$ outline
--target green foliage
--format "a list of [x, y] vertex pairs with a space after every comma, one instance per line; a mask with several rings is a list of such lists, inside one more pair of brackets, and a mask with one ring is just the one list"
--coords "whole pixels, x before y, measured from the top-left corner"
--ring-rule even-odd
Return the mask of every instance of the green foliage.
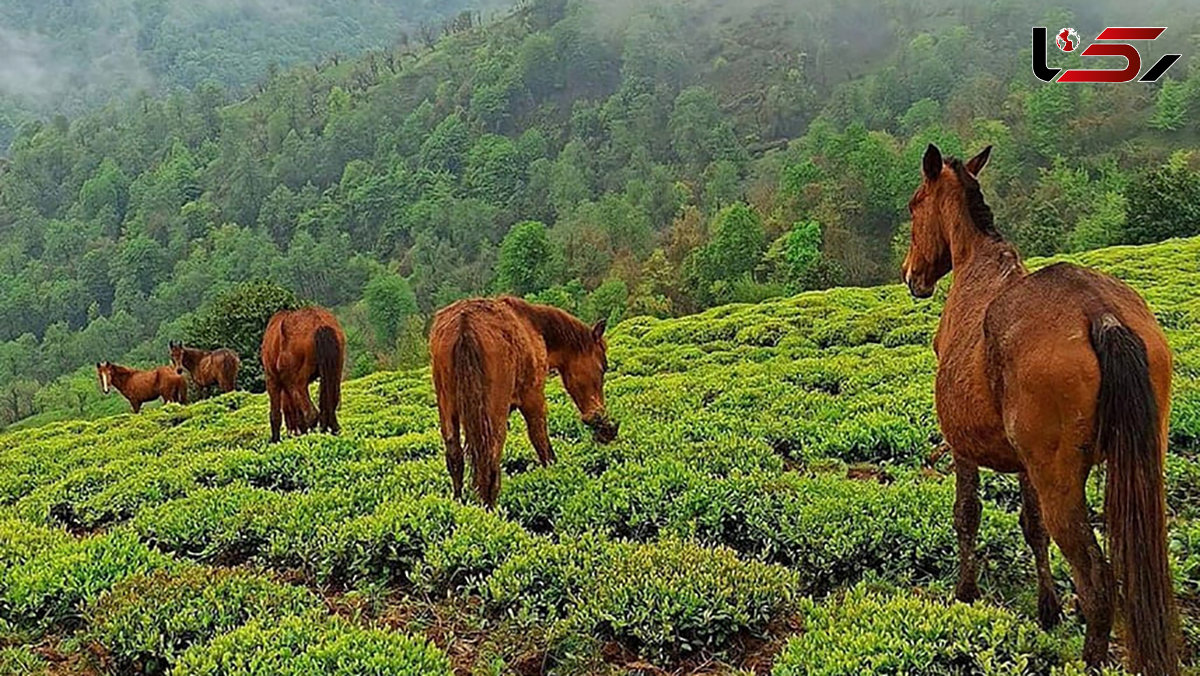
[[541, 291], [550, 285], [556, 257], [543, 224], [531, 220], [513, 226], [503, 240], [500, 247], [495, 285], [498, 291], [521, 296]]
[[367, 307], [368, 318], [375, 331], [377, 340], [386, 345], [394, 344], [399, 336], [408, 319], [418, 314], [419, 310], [415, 296], [407, 280], [401, 276], [390, 272], [380, 272], [371, 278], [364, 290], [363, 299]]
[[301, 613], [318, 605], [318, 599], [308, 590], [272, 582], [246, 572], [193, 567], [172, 575], [161, 571], [127, 579], [99, 598], [89, 611], [92, 637], [104, 647], [118, 673], [129, 673], [137, 666], [149, 673], [164, 673], [190, 646], [208, 641], [253, 619], [270, 620]]
[[1128, 220], [1122, 241], [1132, 243], [1148, 243], [1172, 237], [1184, 237], [1200, 233], [1200, 174], [1183, 167], [1164, 167], [1157, 170], [1140, 175], [1130, 184], [1128, 200]]
[[[1186, 208], [1195, 161], [1171, 164], [1189, 177], [1166, 189], [1132, 185], [1119, 167], [1157, 167], [1193, 135], [1197, 85], [1186, 64], [1151, 97], [1129, 97], [1123, 88], [1030, 87], [1026, 37], [993, 28], [999, 14], [962, 5], [930, 8], [924, 0], [846, 7], [833, 0], [728, 8], [713, 0], [655, 2], [631, 12], [610, 11], [597, 0], [526, 2], [481, 25], [459, 0], [379, 5], [356, 0], [327, 12], [329, 0], [303, 0], [283, 14], [259, 3], [233, 18], [228, 3], [168, 12], [162, 0], [75, 3], [73, 11], [35, 10], [28, 0], [8, 0], [7, 28], [65, 44], [45, 65], [113, 63], [92, 51], [114, 41], [86, 39], [77, 27], [137, 26], [139, 38], [119, 60], [150, 77], [130, 84], [123, 69], [78, 79], [82, 104], [116, 76], [120, 91], [151, 90], [70, 121], [64, 117], [24, 125], [15, 136], [0, 178], [0, 344], [32, 354], [0, 370], [0, 423], [98, 415], [102, 406], [71, 407], [73, 397], [36, 393], [101, 358], [148, 367], [191, 316], [232, 286], [265, 279], [337, 312], [352, 336], [349, 359], [355, 375], [423, 360], [406, 320], [368, 320], [362, 294], [380, 268], [404, 275], [422, 317], [459, 298], [495, 292], [535, 295], [589, 316], [681, 315], [726, 302], [756, 302], [807, 289], [880, 283], [895, 278], [893, 236], [902, 226], [927, 142], [960, 157], [993, 143], [993, 161], [981, 179], [999, 225], [1030, 256], [1193, 233], [1185, 208], [1178, 227], [1152, 213], [1155, 202]], [[1091, 9], [1080, 0], [1063, 0], [1051, 8], [1017, 0], [1008, 13], [1052, 16], [1054, 24]], [[791, 226], [816, 222], [821, 228], [804, 239]], [[1168, 0], [1182, 18], [1195, 15], [1195, 7]], [[287, 66], [318, 54], [333, 54], [315, 65]], [[206, 78], [254, 88], [227, 92]], [[1162, 48], [1188, 53], [1168, 32]], [[0, 119], [14, 119], [13, 107], [0, 100]]]
[[939, 601], [904, 595], [881, 594], [862, 584], [848, 591], [842, 599], [823, 605], [804, 603], [805, 632], [788, 642], [772, 670], [773, 676], [797, 676], [811, 674], [907, 673], [938, 674], [979, 673], [983, 674], [1024, 673], [1045, 673], [1068, 662], [1058, 645], [1032, 622], [998, 608], [975, 605], [955, 604], [948, 606]]
[[239, 387], [253, 391], [263, 391], [264, 383], [260, 355], [262, 340], [269, 319], [278, 311], [300, 307], [296, 297], [290, 290], [267, 282], [242, 284], [225, 292], [200, 309], [187, 325], [185, 339], [189, 345], [206, 349], [226, 348], [234, 350], [240, 356]]
[[425, 640], [376, 629], [359, 629], [340, 619], [305, 615], [267, 621], [257, 620], [187, 651], [172, 673], [182, 676], [284, 676], [320, 673], [339, 676], [368, 675], [429, 676], [452, 673], [447, 656]]

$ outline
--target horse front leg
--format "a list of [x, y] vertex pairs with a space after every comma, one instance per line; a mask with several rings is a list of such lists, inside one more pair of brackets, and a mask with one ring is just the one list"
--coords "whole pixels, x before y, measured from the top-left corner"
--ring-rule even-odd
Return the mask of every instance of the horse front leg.
[[980, 597], [977, 581], [978, 576], [976, 552], [976, 543], [981, 517], [982, 507], [979, 495], [979, 474], [978, 465], [956, 454], [954, 458], [956, 478], [956, 495], [954, 515], [954, 522], [959, 552], [959, 576], [955, 592], [956, 600], [968, 603], [975, 601]]
[[1061, 604], [1055, 591], [1048, 550], [1049, 537], [1044, 524], [1036, 491], [1028, 475], [1023, 472], [1019, 476], [1022, 501], [1020, 516], [1020, 522], [1024, 537], [1034, 554], [1038, 583], [1038, 619], [1041, 627], [1048, 631], [1056, 627], [1061, 619]]

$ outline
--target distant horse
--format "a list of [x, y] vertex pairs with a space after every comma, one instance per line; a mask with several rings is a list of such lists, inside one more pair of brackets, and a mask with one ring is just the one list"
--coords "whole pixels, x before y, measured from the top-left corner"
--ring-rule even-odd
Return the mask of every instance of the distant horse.
[[[1057, 623], [1060, 613], [1048, 559], [1047, 530], [1070, 564], [1087, 628], [1082, 658], [1091, 667], [1107, 661], [1115, 605], [1122, 607], [1129, 670], [1151, 675], [1179, 673], [1178, 626], [1167, 554], [1164, 475], [1172, 357], [1163, 333], [1143, 299], [1122, 282], [1100, 273], [1062, 262], [1028, 274], [1016, 251], [996, 230], [976, 179], [989, 157], [990, 147], [964, 164], [929, 145], [923, 159], [923, 181], [910, 200], [913, 234], [901, 274], [914, 297], [931, 297], [937, 281], [953, 268], [955, 272], [933, 347], [939, 361], [935, 384], [938, 421], [956, 460], [955, 524], [961, 558], [956, 597], [967, 602], [979, 597], [974, 546], [980, 521], [978, 466], [1019, 474], [1022, 495], [1021, 528], [1035, 555], [1039, 593], [1039, 622], [1047, 628]], [[1084, 486], [1092, 465], [1108, 460], [1105, 510], [1112, 565], [1106, 560], [1090, 525]]]
[[213, 351], [208, 351], [185, 347], [182, 342], [170, 342], [170, 356], [174, 366], [188, 370], [194, 383], [202, 390], [215, 386], [223, 393], [231, 392], [236, 388], [237, 376], [240, 365], [240, 359], [236, 353], [231, 350], [223, 348]]
[[432, 367], [442, 434], [455, 497], [461, 501], [465, 453], [458, 434], [461, 426], [471, 461], [476, 490], [485, 506], [494, 507], [500, 488], [499, 464], [508, 428], [508, 414], [518, 408], [526, 420], [529, 437], [543, 466], [555, 461], [546, 424], [545, 379], [552, 370], [560, 373], [565, 387], [597, 441], [607, 444], [617, 437], [618, 427], [606, 415], [603, 391], [604, 377], [607, 367], [604, 320], [590, 327], [560, 309], [528, 303], [516, 298], [462, 300], [438, 312], [430, 336]]
[[[270, 403], [271, 442], [279, 442], [281, 417], [285, 417], [289, 432], [298, 435], [306, 433], [319, 425], [322, 430], [336, 435], [340, 430], [336, 415], [340, 400], [340, 388], [345, 355], [345, 338], [343, 330], [332, 314], [323, 308], [311, 307], [276, 313], [269, 322], [262, 343], [262, 361]], [[314, 407], [309, 394], [309, 384], [320, 378], [319, 411]]]
[[187, 385], [181, 370], [175, 367], [164, 366], [148, 371], [140, 371], [107, 362], [97, 363], [96, 367], [102, 391], [107, 395], [114, 387], [129, 401], [135, 414], [139, 413], [143, 404], [161, 397], [166, 402], [187, 403]]

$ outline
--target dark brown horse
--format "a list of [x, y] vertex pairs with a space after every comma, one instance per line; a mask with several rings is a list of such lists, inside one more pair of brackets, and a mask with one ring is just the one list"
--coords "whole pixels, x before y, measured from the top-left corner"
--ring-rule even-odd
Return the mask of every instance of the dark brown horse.
[[139, 412], [143, 404], [161, 397], [165, 402], [187, 404], [187, 385], [181, 370], [175, 367], [164, 366], [148, 371], [141, 371], [107, 362], [101, 362], [96, 365], [97, 372], [102, 392], [107, 395], [114, 387], [129, 401], [135, 414]]
[[[271, 442], [279, 442], [281, 418], [286, 418], [288, 430], [295, 435], [305, 434], [319, 425], [322, 430], [336, 435], [340, 429], [336, 414], [340, 401], [340, 388], [345, 355], [345, 336], [336, 318], [324, 308], [309, 307], [275, 314], [269, 322], [262, 342], [262, 361], [270, 403]], [[313, 406], [309, 393], [309, 384], [320, 378], [319, 410]]]
[[[976, 179], [988, 160], [990, 147], [964, 164], [930, 145], [923, 159], [923, 181], [910, 201], [913, 237], [901, 274], [914, 297], [930, 297], [938, 280], [953, 268], [954, 276], [933, 346], [937, 355], [936, 400], [939, 424], [955, 458], [957, 496], [955, 514], [961, 561], [956, 596], [966, 602], [979, 597], [974, 546], [981, 515], [978, 466], [1019, 475], [1022, 492], [1021, 526], [1037, 562], [1040, 623], [1047, 628], [1057, 622], [1061, 610], [1050, 576], [1047, 530], [1070, 564], [1087, 628], [1083, 658], [1092, 667], [1107, 661], [1115, 607], [1121, 608], [1129, 670], [1149, 675], [1179, 673], [1178, 624], [1167, 557], [1164, 474], [1172, 358], [1162, 330], [1140, 295], [1113, 277], [1069, 264], [1057, 264], [1029, 274], [1014, 248], [999, 236]], [[1105, 510], [1112, 565], [1106, 560], [1089, 522], [1084, 486], [1092, 465], [1108, 460]]]
[[438, 402], [441, 429], [455, 497], [461, 501], [465, 452], [458, 433], [461, 425], [478, 495], [484, 504], [494, 508], [500, 485], [499, 464], [508, 428], [508, 414], [518, 408], [526, 420], [530, 440], [543, 466], [555, 461], [546, 424], [545, 380], [551, 371], [560, 372], [564, 385], [598, 442], [607, 443], [615, 439], [619, 428], [606, 415], [603, 387], [607, 362], [603, 320], [591, 328], [562, 310], [509, 297], [460, 301], [438, 312], [430, 336], [433, 378]]
[[234, 351], [225, 348], [209, 351], [185, 347], [182, 342], [170, 342], [170, 354], [172, 362], [177, 368], [186, 369], [190, 374], [194, 383], [202, 390], [215, 386], [223, 393], [231, 392], [236, 388], [237, 376], [240, 365], [240, 359]]

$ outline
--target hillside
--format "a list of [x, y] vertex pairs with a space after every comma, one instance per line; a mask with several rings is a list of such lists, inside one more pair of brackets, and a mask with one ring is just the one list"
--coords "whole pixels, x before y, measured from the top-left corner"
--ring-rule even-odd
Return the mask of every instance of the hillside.
[[[341, 437], [311, 436], [268, 447], [266, 398], [242, 393], [132, 416], [62, 423], [0, 436], [0, 646], [0, 673], [31, 673], [56, 659], [59, 671], [127, 673], [136, 666], [180, 674], [304, 673], [338, 666], [348, 675], [373, 664], [400, 673], [557, 673], [687, 673], [857, 674], [879, 668], [1074, 674], [1082, 636], [1076, 613], [1050, 636], [1036, 630], [1031, 558], [1018, 528], [1016, 480], [987, 473], [981, 546], [983, 603], [947, 606], [956, 569], [952, 478], [926, 460], [939, 439], [933, 413], [931, 336], [940, 307], [890, 287], [836, 289], [751, 305], [729, 305], [684, 319], [633, 318], [612, 330], [607, 401], [623, 436], [611, 446], [595, 446], [556, 380], [550, 389], [550, 428], [560, 462], [540, 469], [516, 415], [504, 458], [500, 509], [494, 514], [451, 502], [428, 370], [380, 373], [345, 384]], [[1200, 647], [1200, 301], [1200, 238], [1096, 251], [1075, 258], [1124, 278], [1144, 294], [1164, 325], [1176, 356], [1168, 477], [1172, 548], [1191, 650]], [[1065, 563], [1055, 560], [1060, 590], [1070, 595]], [[910, 618], [923, 616], [919, 637]]]
[[893, 278], [921, 150], [932, 140], [950, 154], [996, 146], [983, 184], [1000, 226], [1029, 256], [1200, 234], [1199, 69], [1190, 67], [1187, 22], [1200, 17], [1193, 2], [1159, 1], [1180, 22], [1144, 51], [1184, 53], [1162, 85], [1044, 87], [1029, 74], [1029, 16], [1090, 30], [1129, 15], [1129, 7], [1071, 0], [968, 3], [947, 0], [661, 1], [615, 4], [593, 0], [530, 0], [496, 22], [455, 21], [431, 49], [403, 47], [269, 72], [249, 96], [205, 86], [27, 126], [0, 172], [0, 423], [102, 412], [88, 384], [92, 365], [103, 359], [145, 367], [162, 361], [168, 340], [196, 338], [191, 319], [239, 283], [266, 279], [336, 311], [348, 328], [354, 374], [422, 362], [420, 335], [434, 309], [465, 295], [505, 291], [561, 306], [587, 319], [685, 315], [728, 302], [756, 301], [825, 287], [884, 283]]
[[0, 10], [0, 157], [23, 122], [59, 114], [77, 114], [138, 92], [159, 94], [181, 89], [193, 90], [202, 85], [240, 89], [264, 80], [270, 70], [310, 61], [358, 55], [383, 48], [417, 47], [440, 31], [442, 23], [465, 11], [490, 13], [511, 4], [494, 0], [338, 0], [305, 0], [282, 2], [267, 0], [232, 0], [197, 2], [174, 0], [48, 2], [44, 0], [2, 0]]

